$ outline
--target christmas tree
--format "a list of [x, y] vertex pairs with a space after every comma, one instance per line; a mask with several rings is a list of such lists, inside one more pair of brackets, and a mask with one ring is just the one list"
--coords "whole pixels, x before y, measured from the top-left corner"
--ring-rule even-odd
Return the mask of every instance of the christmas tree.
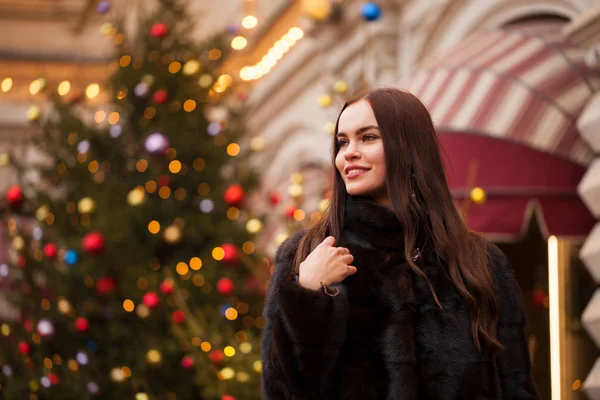
[[[227, 33], [198, 44], [193, 41], [186, 9], [174, 0], [161, 0], [157, 8], [140, 16], [138, 32], [126, 32], [123, 23], [105, 26], [104, 33], [115, 42], [115, 58], [109, 65], [111, 80], [104, 86], [89, 87], [85, 97], [76, 93], [52, 95], [54, 82], [44, 82], [50, 106], [29, 111], [32, 126], [40, 130], [32, 145], [38, 155], [36, 164], [13, 158], [10, 163], [18, 170], [19, 183], [7, 190], [3, 216], [11, 251], [0, 267], [0, 281], [11, 283], [6, 294], [18, 315], [13, 321], [0, 321], [0, 398], [7, 399], [134, 399], [198, 399], [239, 400], [259, 399], [260, 367], [259, 343], [264, 285], [269, 271], [255, 250], [254, 236], [262, 227], [261, 216], [253, 215], [245, 200], [256, 182], [243, 143], [243, 100], [227, 72], [220, 69], [227, 54]], [[86, 100], [101, 91], [109, 93], [106, 101], [96, 107]], [[97, 10], [106, 13], [110, 4], [102, 1]]]

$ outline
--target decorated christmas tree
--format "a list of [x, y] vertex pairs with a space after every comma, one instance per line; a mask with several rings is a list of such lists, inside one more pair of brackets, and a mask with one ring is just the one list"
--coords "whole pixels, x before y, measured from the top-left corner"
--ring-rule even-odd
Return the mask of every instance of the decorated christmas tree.
[[[141, 14], [138, 32], [127, 32], [119, 22], [105, 27], [105, 34], [116, 43], [114, 59], [109, 63], [110, 83], [89, 88], [85, 96], [74, 93], [55, 95], [57, 82], [45, 82], [47, 106], [30, 110], [31, 128], [39, 131], [31, 145], [36, 162], [11, 157], [11, 165], [18, 170], [19, 183], [8, 190], [3, 208], [5, 241], [10, 247], [0, 266], [1, 295], [8, 298], [15, 318], [0, 322], [0, 399], [201, 399], [238, 400], [259, 399], [260, 366], [259, 343], [264, 285], [269, 271], [255, 249], [254, 237], [261, 229], [263, 221], [248, 208], [245, 199], [256, 181], [243, 144], [243, 100], [226, 71], [221, 70], [229, 39], [225, 33], [200, 44], [194, 42], [185, 9], [176, 1], [161, 0], [156, 8]], [[108, 94], [102, 104], [87, 101], [98, 91]], [[107, 13], [110, 3], [100, 2], [98, 12]]]

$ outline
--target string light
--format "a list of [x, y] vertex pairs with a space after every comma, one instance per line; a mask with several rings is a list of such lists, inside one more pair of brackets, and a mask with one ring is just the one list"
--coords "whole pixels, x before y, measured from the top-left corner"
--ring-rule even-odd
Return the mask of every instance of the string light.
[[272, 69], [289, 49], [295, 45], [304, 37], [304, 33], [302, 29], [298, 27], [292, 27], [288, 32], [281, 36], [273, 45], [262, 58], [260, 61], [253, 65], [248, 65], [241, 68], [239, 75], [242, 80], [248, 81], [258, 79], [269, 73]]
[[99, 85], [97, 83], [93, 83], [89, 85], [88, 85], [86, 89], [86, 96], [90, 99], [92, 99], [98, 96], [100, 89]]
[[247, 29], [252, 29], [256, 26], [258, 22], [257, 18], [251, 15], [248, 15], [244, 17], [242, 21], [242, 26]]
[[244, 49], [247, 45], [247, 39], [242, 36], [238, 36], [234, 38], [233, 38], [231, 43], [231, 47], [235, 50], [240, 50]]
[[58, 94], [61, 96], [65, 96], [70, 91], [71, 87], [71, 85], [69, 81], [65, 80], [66, 81], [62, 81], [58, 86]]
[[1, 86], [2, 92], [6, 93], [10, 91], [11, 90], [13, 85], [13, 81], [12, 78], [8, 77], [3, 80]]

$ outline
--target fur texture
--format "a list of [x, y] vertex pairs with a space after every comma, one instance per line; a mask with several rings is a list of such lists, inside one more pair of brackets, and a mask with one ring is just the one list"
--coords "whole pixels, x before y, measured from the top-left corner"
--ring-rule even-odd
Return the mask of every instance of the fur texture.
[[300, 287], [293, 272], [293, 260], [302, 232], [293, 236], [281, 245], [276, 256], [276, 266], [267, 295], [265, 313], [267, 324], [263, 334], [263, 395], [266, 400], [468, 400], [532, 400], [538, 398], [530, 373], [530, 363], [524, 333], [525, 315], [520, 291], [512, 270], [497, 247], [490, 245], [490, 254], [501, 314], [497, 337], [505, 348], [493, 358], [477, 351], [471, 336], [471, 318], [467, 304], [449, 279], [446, 264], [423, 243], [419, 244], [422, 255], [417, 262], [430, 280], [443, 307], [438, 308], [426, 282], [411, 271], [402, 253], [403, 243], [402, 231], [392, 211], [366, 199], [351, 198], [347, 206], [343, 235], [336, 245], [349, 248], [354, 257], [358, 272], [337, 285], [341, 294], [335, 297]]

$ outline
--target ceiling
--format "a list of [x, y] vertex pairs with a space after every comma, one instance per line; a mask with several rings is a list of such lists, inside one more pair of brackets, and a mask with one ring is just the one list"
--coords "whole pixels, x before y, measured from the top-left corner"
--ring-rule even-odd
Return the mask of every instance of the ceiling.
[[67, 17], [78, 16], [85, 12], [85, 10], [96, 2], [95, 0], [0, 0], [0, 19], [21, 20], [57, 20]]

